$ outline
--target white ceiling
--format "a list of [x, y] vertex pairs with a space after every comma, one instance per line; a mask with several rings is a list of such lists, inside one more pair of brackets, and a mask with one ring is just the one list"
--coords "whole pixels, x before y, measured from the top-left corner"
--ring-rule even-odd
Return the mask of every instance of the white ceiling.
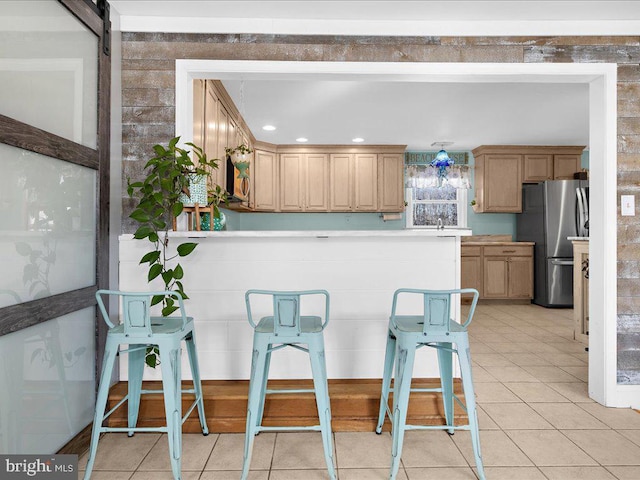
[[[279, 144], [294, 144], [296, 137], [305, 136], [312, 143], [349, 143], [354, 136], [362, 136], [367, 144], [406, 144], [411, 150], [433, 149], [432, 142], [454, 141], [449, 150], [467, 150], [482, 144], [523, 144], [588, 145], [588, 84], [481, 83], [477, 84], [382, 82], [276, 80], [245, 80], [242, 88], [239, 80], [224, 79], [224, 84], [256, 137], [261, 140]], [[206, 32], [213, 33], [284, 33], [370, 35], [416, 35], [527, 34], [635, 34], [640, 30], [640, 1], [521, 0], [499, 1], [180, 1], [109, 0], [122, 31]], [[262, 126], [268, 123], [277, 126], [276, 132], [264, 132]]]
[[[446, 141], [454, 142], [448, 150], [469, 150], [484, 144], [567, 145], [588, 145], [588, 84], [467, 83], [385, 82], [272, 80], [223, 80], [225, 86], [257, 140], [278, 144], [293, 144], [298, 137], [307, 137], [312, 144], [350, 144], [353, 137], [363, 137], [366, 144], [406, 144], [410, 150], [433, 150], [432, 143]], [[261, 129], [266, 123], [276, 126], [277, 130], [269, 132]]]

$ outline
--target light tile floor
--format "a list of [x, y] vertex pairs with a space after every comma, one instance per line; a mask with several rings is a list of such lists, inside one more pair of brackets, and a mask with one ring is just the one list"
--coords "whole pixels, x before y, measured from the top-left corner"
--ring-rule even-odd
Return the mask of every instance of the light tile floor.
[[[640, 414], [630, 409], [608, 409], [594, 402], [587, 395], [587, 355], [583, 345], [572, 340], [572, 310], [546, 309], [532, 305], [514, 306], [480, 305], [470, 329], [475, 388], [478, 402], [483, 456], [488, 480], [529, 480], [546, 479], [561, 480], [640, 479]], [[436, 479], [476, 479], [469, 433], [460, 431], [452, 437], [443, 432], [410, 431], [406, 433], [399, 480]], [[327, 478], [320, 436], [316, 433], [264, 433], [256, 438], [250, 480], [311, 480]], [[154, 480], [171, 479], [166, 437], [159, 434], [139, 434], [131, 439], [122, 434], [108, 434], [101, 440], [92, 480]], [[244, 434], [184, 434], [183, 439], [183, 480], [217, 480], [238, 479], [242, 461]], [[389, 434], [335, 432], [336, 461], [340, 480], [362, 480], [387, 479], [390, 461], [391, 439]], [[82, 477], [86, 456], [79, 461]]]

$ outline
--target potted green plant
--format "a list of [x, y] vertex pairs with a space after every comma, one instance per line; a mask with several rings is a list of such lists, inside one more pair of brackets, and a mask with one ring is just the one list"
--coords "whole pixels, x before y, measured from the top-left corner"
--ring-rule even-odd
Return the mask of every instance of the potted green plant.
[[[173, 223], [173, 218], [182, 214], [184, 195], [191, 196], [190, 183], [192, 175], [209, 176], [207, 168], [217, 168], [219, 159], [208, 160], [201, 148], [191, 143], [186, 143], [192, 150], [197, 162], [193, 161], [188, 150], [178, 147], [179, 137], [175, 137], [165, 146], [156, 144], [153, 148], [156, 155], [145, 164], [146, 177], [140, 181], [132, 182], [128, 179], [127, 193], [130, 197], [138, 200], [136, 207], [130, 215], [139, 225], [133, 237], [137, 239], [147, 239], [153, 246], [152, 250], [143, 255], [139, 264], [148, 264], [147, 280], [150, 282], [160, 277], [166, 290], [178, 291], [185, 300], [189, 298], [185, 292], [183, 283], [184, 269], [177, 259], [187, 256], [197, 247], [197, 243], [185, 242], [177, 245], [175, 254], [170, 249], [170, 240], [168, 232]], [[171, 298], [157, 296], [153, 298], [152, 305], [162, 303], [162, 316], [169, 316], [179, 308]], [[157, 349], [148, 349], [145, 363], [155, 368], [158, 358]]]
[[231, 161], [238, 170], [238, 179], [240, 179], [240, 186], [242, 193], [246, 196], [249, 191], [249, 178], [248, 169], [250, 165], [250, 160], [249, 155], [254, 151], [243, 143], [234, 148], [225, 148], [226, 154], [231, 157]]

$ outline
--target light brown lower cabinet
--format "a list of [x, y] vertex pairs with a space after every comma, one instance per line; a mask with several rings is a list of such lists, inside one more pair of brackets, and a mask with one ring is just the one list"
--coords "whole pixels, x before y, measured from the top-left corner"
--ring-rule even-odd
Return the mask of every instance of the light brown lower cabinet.
[[574, 316], [574, 339], [579, 341], [586, 345], [589, 343], [589, 273], [589, 241], [573, 241], [574, 255], [574, 306], [573, 310]]
[[461, 269], [461, 288], [475, 288], [479, 291], [481, 299], [531, 299], [533, 295], [533, 246], [514, 243], [513, 245], [497, 246], [462, 246]]
[[482, 298], [483, 292], [482, 263], [481, 256], [481, 247], [462, 247], [461, 266], [461, 288], [473, 288], [477, 290]]

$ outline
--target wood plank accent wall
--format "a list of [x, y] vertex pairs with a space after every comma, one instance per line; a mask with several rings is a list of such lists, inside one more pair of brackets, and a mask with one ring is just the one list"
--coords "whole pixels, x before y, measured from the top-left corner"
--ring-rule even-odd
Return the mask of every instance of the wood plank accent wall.
[[[488, 37], [394, 37], [295, 35], [145, 33], [129, 32], [122, 35], [123, 135], [123, 177], [138, 178], [153, 144], [166, 141], [174, 135], [175, 93], [175, 59], [282, 60], [292, 61], [461, 62], [533, 63], [556, 62], [573, 62], [577, 63], [610, 62], [618, 65], [618, 194], [640, 194], [640, 61], [640, 36], [548, 36], [534, 37], [518, 36]], [[636, 217], [621, 217], [618, 212], [618, 383], [640, 384], [640, 351], [633, 348], [640, 343], [640, 228]], [[133, 202], [123, 197], [123, 233], [134, 232], [134, 226], [127, 217]]]

